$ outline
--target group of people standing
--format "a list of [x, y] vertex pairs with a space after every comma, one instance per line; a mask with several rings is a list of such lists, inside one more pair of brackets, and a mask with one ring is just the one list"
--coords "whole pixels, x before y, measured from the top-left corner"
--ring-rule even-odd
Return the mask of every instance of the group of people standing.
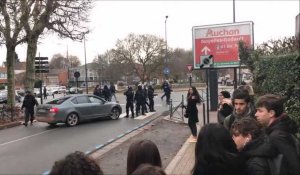
[[188, 90], [186, 115], [188, 118], [188, 124], [192, 133], [191, 143], [196, 141], [195, 156], [195, 163], [193, 171], [193, 175], [209, 174], [218, 175], [236, 174], [251, 175], [299, 175], [300, 169], [300, 163], [299, 142], [295, 136], [298, 129], [295, 122], [284, 112], [284, 104], [283, 100], [280, 96], [269, 94], [259, 97], [255, 104], [248, 90], [242, 87], [234, 91], [231, 98], [230, 93], [226, 91], [221, 91], [219, 95], [218, 124], [208, 124], [203, 126], [197, 138], [197, 131], [196, 124], [198, 121], [198, 112], [196, 104], [200, 102], [200, 96], [194, 86]]
[[[131, 112], [131, 117], [134, 118], [134, 102], [135, 104], [135, 113], [137, 117], [140, 113], [143, 115], [148, 112], [147, 105], [148, 107], [150, 112], [155, 112], [154, 107], [154, 88], [150, 85], [149, 84], [148, 89], [146, 86], [138, 85], [136, 92], [134, 92], [132, 87], [128, 85], [128, 89], [124, 92], [124, 94], [126, 97], [126, 116], [124, 117], [129, 117], [129, 108]], [[148, 102], [149, 99], [149, 104]]]
[[103, 89], [101, 85], [96, 85], [95, 89], [94, 87], [93, 95], [98, 96], [103, 98], [107, 101], [111, 101], [113, 96], [116, 102], [117, 101], [116, 94], [115, 96], [116, 90], [115, 85], [112, 83], [110, 83], [110, 86], [105, 85], [104, 84]]

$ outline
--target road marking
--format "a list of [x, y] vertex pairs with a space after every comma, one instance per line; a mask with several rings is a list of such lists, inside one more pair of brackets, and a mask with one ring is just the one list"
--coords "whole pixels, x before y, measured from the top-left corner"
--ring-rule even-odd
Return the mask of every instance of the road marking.
[[150, 113], [146, 113], [146, 115], [139, 115], [139, 116], [134, 118], [134, 119], [141, 120], [142, 120], [154, 114], [155, 113], [157, 112], [148, 112]]
[[56, 130], [57, 129], [53, 129], [45, 131], [44, 131], [40, 133], [35, 134], [21, 138], [7, 142], [3, 143], [0, 144], [0, 146], [3, 146], [13, 143], [27, 139], [31, 138], [32, 137], [40, 135], [48, 132]]
[[[164, 105], [160, 104], [155, 104], [154, 106], [158, 107], [162, 107]], [[120, 104], [118, 105], [125, 106], [126, 106], [126, 104]]]
[[[139, 115], [138, 117], [134, 117], [134, 119], [141, 120], [142, 120], [154, 114], [155, 113], [157, 112], [148, 112], [150, 113], [146, 113], [146, 115]], [[125, 118], [126, 114], [127, 113], [123, 113], [118, 117], [121, 118]], [[131, 116], [131, 112], [129, 112], [129, 118]]]

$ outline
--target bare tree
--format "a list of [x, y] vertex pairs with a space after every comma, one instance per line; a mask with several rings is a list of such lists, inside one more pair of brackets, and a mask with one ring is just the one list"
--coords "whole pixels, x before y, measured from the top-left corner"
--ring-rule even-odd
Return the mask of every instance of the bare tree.
[[95, 72], [97, 72], [99, 78], [99, 82], [103, 83], [103, 81], [107, 81], [109, 80], [108, 73], [107, 73], [109, 69], [110, 60], [112, 55], [112, 52], [110, 51], [106, 51], [106, 53], [101, 55], [98, 55], [95, 59], [94, 57], [92, 68]]
[[81, 65], [81, 63], [78, 57], [76, 56], [71, 56], [73, 55], [68, 56], [68, 58], [65, 57], [61, 54], [55, 54], [50, 61], [49, 66], [50, 69], [65, 69], [69, 67], [76, 67], [80, 65]]
[[115, 54], [115, 58], [118, 62], [128, 64], [135, 72], [139, 77], [142, 82], [150, 79], [153, 72], [160, 70], [163, 64], [163, 49], [165, 48], [165, 44], [164, 40], [153, 35], [141, 35], [129, 34], [128, 37], [123, 40], [118, 40], [116, 46], [117, 48], [114, 50]]
[[14, 66], [16, 58], [15, 49], [17, 45], [25, 41], [24, 32], [22, 32], [22, 31], [24, 24], [22, 21], [26, 21], [28, 19], [27, 16], [22, 13], [21, 14], [22, 9], [20, 3], [24, 1], [24, 0], [19, 1], [9, 0], [1, 0], [0, 3], [0, 35], [1, 39], [0, 40], [0, 44], [5, 44], [7, 50], [6, 55], [7, 78], [8, 88], [8, 104], [12, 106], [16, 105], [15, 104], [15, 95], [14, 91], [15, 87], [15, 81]]
[[33, 90], [35, 78], [35, 74], [34, 59], [36, 55], [38, 39], [47, 32], [50, 33], [56, 33], [63, 38], [69, 38], [73, 40], [82, 40], [84, 35], [89, 32], [85, 24], [88, 20], [88, 13], [92, 6], [92, 0], [83, 0], [81, 1], [67, 0], [0, 0], [0, 35], [0, 42], [5, 44], [7, 49], [6, 61], [7, 63], [8, 97], [8, 104], [15, 105], [14, 88], [15, 90], [14, 73], [15, 49], [18, 44], [26, 42], [28, 45], [27, 50], [25, 84], [25, 89]]
[[27, 3], [22, 3], [22, 8], [25, 14], [30, 17], [28, 21], [22, 21], [25, 23], [24, 28], [26, 33], [28, 46], [27, 50], [26, 71], [26, 77], [25, 89], [32, 89], [35, 78], [34, 69], [34, 59], [36, 54], [37, 48], [38, 39], [45, 33], [44, 31], [58, 34], [61, 38], [69, 38], [73, 40], [82, 40], [85, 34], [88, 33], [88, 28], [84, 24], [88, 22], [88, 13], [92, 6], [92, 0], [84, 0], [80, 1], [68, 0], [48, 0], [44, 1], [28, 0]]

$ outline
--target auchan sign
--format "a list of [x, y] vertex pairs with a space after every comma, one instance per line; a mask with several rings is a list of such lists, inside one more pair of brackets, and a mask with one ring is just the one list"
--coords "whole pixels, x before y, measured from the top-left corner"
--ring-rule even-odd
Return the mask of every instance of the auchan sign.
[[194, 61], [194, 68], [199, 69], [201, 64], [200, 59], [201, 56], [209, 55], [213, 55], [213, 62], [215, 68], [233, 67], [238, 67], [239, 65], [238, 43], [240, 40], [244, 41], [248, 45], [253, 45], [253, 22], [240, 22], [238, 23], [221, 24], [215, 25], [199, 26], [193, 27], [193, 39]]

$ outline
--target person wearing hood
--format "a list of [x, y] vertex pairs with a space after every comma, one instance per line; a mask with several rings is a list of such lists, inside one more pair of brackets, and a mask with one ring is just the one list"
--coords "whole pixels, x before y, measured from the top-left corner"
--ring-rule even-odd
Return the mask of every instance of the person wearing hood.
[[248, 91], [239, 89], [237, 89], [233, 92], [232, 101], [233, 107], [233, 111], [231, 115], [227, 116], [224, 120], [224, 127], [230, 130], [231, 126], [233, 122], [240, 119], [244, 117], [250, 117], [254, 118], [255, 110], [255, 109], [252, 103], [251, 104], [251, 99], [249, 94]]
[[232, 103], [230, 97], [231, 97], [229, 92], [227, 91], [221, 91], [218, 96], [219, 100], [218, 115], [218, 122], [221, 124], [223, 124], [224, 120], [224, 118], [232, 113], [233, 109]]
[[271, 94], [266, 94], [268, 95], [261, 96], [256, 103], [256, 107], [257, 111], [255, 115], [258, 121], [264, 128], [265, 133], [269, 136], [271, 142], [282, 155], [287, 159], [288, 173], [290, 175], [299, 175], [300, 169], [300, 161], [297, 152], [296, 144], [293, 138], [295, 135], [298, 129], [295, 122], [284, 112], [284, 105], [283, 99], [279, 96]]
[[231, 128], [232, 137], [236, 145], [239, 152], [240, 152], [239, 157], [240, 155], [241, 160], [245, 161], [244, 170], [244, 175], [274, 175], [273, 171], [280, 170], [279, 175], [286, 175], [286, 162], [282, 161], [276, 168], [272, 167], [270, 160], [276, 158], [279, 153], [266, 136], [262, 132], [259, 123], [253, 118], [243, 118], [234, 122]]

